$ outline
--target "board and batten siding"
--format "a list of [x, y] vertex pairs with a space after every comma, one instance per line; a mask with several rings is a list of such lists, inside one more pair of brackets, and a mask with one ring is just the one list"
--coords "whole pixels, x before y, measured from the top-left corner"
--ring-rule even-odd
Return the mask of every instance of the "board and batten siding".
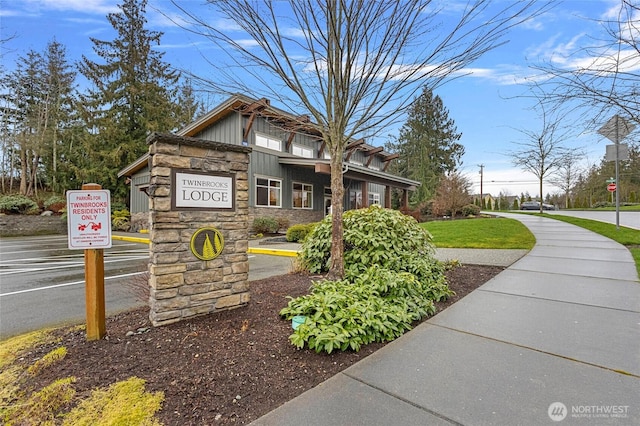
[[131, 190], [130, 199], [130, 212], [132, 213], [149, 212], [149, 200], [147, 194], [141, 190], [149, 186], [150, 175], [148, 167], [145, 167], [131, 177], [132, 182], [130, 186]]
[[243, 136], [242, 124], [240, 118], [241, 117], [239, 113], [232, 113], [223, 118], [208, 128], [199, 133], [195, 137], [197, 138], [230, 144], [241, 145]]

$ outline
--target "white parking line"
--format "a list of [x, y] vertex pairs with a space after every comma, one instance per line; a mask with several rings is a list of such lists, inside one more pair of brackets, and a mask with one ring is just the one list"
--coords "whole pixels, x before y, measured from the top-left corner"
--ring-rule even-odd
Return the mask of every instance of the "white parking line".
[[[84, 267], [84, 261], [69, 262], [48, 262], [38, 263], [33, 265], [29, 264], [18, 264], [12, 263], [19, 269], [8, 269], [0, 272], [0, 276], [11, 275], [27, 271], [32, 272], [36, 272], [77, 267]], [[148, 258], [148, 256], [144, 256], [130, 256], [122, 257], [122, 256], [107, 258], [104, 260], [104, 264], [115, 263]], [[58, 266], [46, 266], [50, 264], [56, 265]]]
[[[2, 297], [20, 294], [50, 289], [70, 286], [83, 284], [86, 282], [83, 280], [81, 281], [72, 282], [54, 285], [36, 288], [30, 289], [21, 290], [7, 293], [0, 294], [0, 297]], [[107, 280], [139, 275], [145, 274], [148, 272], [139, 272], [120, 275], [108, 277], [105, 277], [105, 281]]]

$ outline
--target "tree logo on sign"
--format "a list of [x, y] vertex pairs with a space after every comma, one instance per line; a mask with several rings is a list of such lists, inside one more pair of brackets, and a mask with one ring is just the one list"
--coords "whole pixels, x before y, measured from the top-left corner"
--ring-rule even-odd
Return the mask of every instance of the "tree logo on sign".
[[224, 239], [220, 231], [214, 228], [201, 228], [194, 233], [191, 239], [190, 246], [191, 251], [198, 259], [206, 261], [212, 260], [220, 255], [224, 248]]

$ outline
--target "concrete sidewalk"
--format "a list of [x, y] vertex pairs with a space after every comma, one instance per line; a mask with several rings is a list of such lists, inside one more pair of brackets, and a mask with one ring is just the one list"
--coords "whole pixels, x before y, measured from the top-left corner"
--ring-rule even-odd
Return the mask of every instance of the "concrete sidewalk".
[[358, 363], [257, 420], [255, 425], [428, 425], [437, 424], [492, 425], [588, 424], [640, 424], [640, 284], [633, 260], [627, 249], [611, 240], [570, 224], [536, 216], [503, 214], [524, 223], [536, 235], [537, 243], [532, 251], [487, 283], [435, 317]]

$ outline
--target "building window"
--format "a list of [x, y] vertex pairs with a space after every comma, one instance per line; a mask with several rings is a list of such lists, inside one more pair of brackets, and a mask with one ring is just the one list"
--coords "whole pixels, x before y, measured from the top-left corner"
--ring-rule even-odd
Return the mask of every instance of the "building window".
[[381, 198], [379, 193], [369, 193], [368, 196], [368, 204], [369, 206], [375, 204], [380, 205], [380, 198]]
[[293, 208], [313, 209], [312, 198], [313, 200], [313, 186], [309, 184], [306, 184], [294, 182], [293, 185], [292, 200], [293, 198]]
[[273, 138], [259, 134], [255, 134], [255, 145], [258, 146], [278, 151], [282, 151], [281, 147], [282, 141], [278, 139]]
[[307, 158], [312, 158], [314, 157], [314, 153], [313, 149], [306, 147], [294, 144], [293, 146], [292, 144], [292, 154], [296, 156]]
[[362, 193], [361, 191], [351, 190], [350, 193], [349, 201], [349, 205], [350, 209], [357, 209], [362, 208]]
[[266, 178], [256, 178], [256, 206], [281, 207], [281, 187], [282, 183], [281, 180]]

